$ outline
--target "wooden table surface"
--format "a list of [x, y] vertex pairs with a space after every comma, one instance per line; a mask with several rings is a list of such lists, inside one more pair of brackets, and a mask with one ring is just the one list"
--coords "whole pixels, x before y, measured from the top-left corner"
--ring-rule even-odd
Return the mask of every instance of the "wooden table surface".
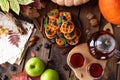
[[[86, 42], [87, 42], [88, 38], [85, 32], [86, 30], [91, 28], [92, 32], [93, 33], [101, 29], [107, 22], [102, 16], [100, 13], [98, 6], [98, 4], [97, 0], [92, 0], [86, 4], [80, 6], [74, 7], [62, 7], [57, 5], [53, 3], [49, 0], [47, 0], [47, 3], [45, 8], [41, 10], [40, 11], [40, 16], [37, 20], [39, 23], [40, 24], [43, 17], [46, 13], [52, 9], [56, 8], [60, 10], [63, 10], [71, 12], [73, 15], [77, 16], [76, 18], [78, 19], [81, 24], [82, 30], [81, 28], [82, 34], [82, 35], [80, 39], [80, 44]], [[40, 36], [39, 37], [39, 42], [38, 40], [36, 46], [40, 46], [40, 50], [39, 51], [35, 51], [37, 57], [40, 57], [45, 63], [47, 67], [47, 68], [51, 68], [57, 70], [60, 76], [60, 80], [68, 80], [68, 78], [71, 78], [73, 80], [78, 80], [71, 69], [67, 66], [67, 57], [68, 53], [71, 48], [61, 48], [52, 44], [49, 43], [49, 42], [37, 29], [36, 35]], [[120, 65], [116, 64], [119, 59], [112, 57], [107, 62], [106, 69], [105, 67], [105, 72], [103, 76], [100, 80], [120, 80]], [[27, 60], [31, 57], [30, 52], [31, 51], [33, 50], [34, 51], [33, 47], [29, 48], [26, 53], [26, 56], [22, 62], [22, 64], [18, 66], [16, 64], [17, 70], [12, 72], [12, 71], [9, 70], [9, 64], [4, 64], [0, 66], [0, 75], [5, 74], [9, 76], [14, 75], [12, 74], [17, 74], [22, 71], [24, 70], [24, 65]], [[89, 12], [93, 13], [97, 19], [99, 23], [99, 26], [97, 27], [91, 27], [91, 26], [88, 19], [87, 20], [86, 16]], [[120, 46], [120, 37], [119, 32], [120, 34], [120, 28], [116, 27], [113, 27], [114, 33], [114, 37], [115, 35], [117, 42], [118, 40], [118, 46]], [[48, 43], [51, 45], [50, 49], [43, 48], [45, 43]]]

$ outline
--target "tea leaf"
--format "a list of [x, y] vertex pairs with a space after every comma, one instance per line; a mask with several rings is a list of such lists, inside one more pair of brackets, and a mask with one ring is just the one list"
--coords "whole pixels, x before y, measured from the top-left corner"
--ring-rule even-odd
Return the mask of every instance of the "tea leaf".
[[34, 2], [34, 0], [18, 0], [19, 4], [24, 5], [26, 5]]
[[44, 27], [46, 28], [48, 25], [48, 18], [47, 16], [44, 20]]
[[0, 6], [3, 11], [9, 12], [9, 4], [8, 0], [0, 0]]
[[13, 11], [17, 14], [19, 15], [20, 10], [20, 6], [17, 0], [10, 0], [10, 6]]

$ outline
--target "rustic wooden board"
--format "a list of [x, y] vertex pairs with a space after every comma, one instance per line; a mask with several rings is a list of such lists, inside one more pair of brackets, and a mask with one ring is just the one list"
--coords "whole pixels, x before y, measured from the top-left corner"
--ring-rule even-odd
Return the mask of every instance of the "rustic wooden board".
[[[112, 58], [108, 60], [106, 67], [104, 76], [102, 76], [104, 77], [99, 80], [109, 80], [107, 79], [112, 80], [117, 80], [117, 76], [119, 75], [119, 69], [117, 64], [116, 64], [118, 60], [116, 57], [112, 57]], [[118, 43], [116, 44], [120, 45], [120, 40], [119, 42], [120, 38], [119, 39], [120, 36], [118, 35], [116, 34], [118, 34], [120, 29], [116, 27], [113, 25], [112, 24], [113, 28], [113, 32], [115, 33], [113, 33], [116, 38], [116, 39]], [[108, 23], [104, 18], [105, 17], [101, 16], [101, 31], [103, 27]], [[119, 48], [118, 47], [118, 49], [119, 49]], [[118, 80], [119, 80], [119, 79], [118, 78]]]
[[[120, 50], [120, 35], [117, 34], [120, 34], [120, 27], [115, 27], [114, 25], [113, 30], [114, 28], [114, 33], [118, 46], [118, 50]], [[115, 74], [116, 76], [116, 80], [120, 80], [120, 65], [115, 64], [114, 66], [115, 66], [116, 71], [113, 72], [117, 74]], [[115, 62], [120, 61], [120, 58], [116, 60], [117, 61]], [[112, 65], [112, 64], [111, 63], [111, 65]]]
[[97, 31], [99, 30], [99, 26], [95, 27], [92, 27], [90, 23], [90, 21], [91, 20], [87, 19], [87, 15], [89, 12], [93, 14], [94, 15], [94, 19], [95, 17], [98, 21], [99, 24], [100, 20], [100, 12], [98, 6], [97, 1], [98, 0], [94, 1], [91, 0], [91, 1], [83, 5], [81, 5], [80, 11], [79, 18], [82, 24], [82, 27], [85, 29], [83, 31], [85, 32], [83, 33], [85, 37], [86, 35], [84, 42], [88, 41], [86, 40], [89, 39], [89, 36], [87, 36], [86, 31], [87, 30], [91, 31], [90, 32], [90, 37], [91, 35], [92, 34]]
[[[18, 67], [16, 71], [14, 72], [10, 71], [9, 68], [10, 65], [8, 64], [4, 64], [0, 66], [0, 74], [5, 74], [9, 76], [13, 74], [17, 74], [16, 75], [23, 70], [24, 70], [24, 65], [27, 60], [31, 57], [30, 52], [31, 50], [36, 52], [36, 56], [40, 57], [45, 63], [48, 66], [45, 68], [50, 68], [54, 69], [58, 71], [60, 76], [60, 80], [66, 80], [70, 77], [73, 80], [78, 80], [73, 72], [67, 66], [67, 70], [66, 71], [64, 67], [67, 65], [67, 59], [66, 61], [67, 55], [68, 54], [64, 54], [69, 52], [71, 48], [60, 48], [57, 46], [53, 45], [52, 44], [50, 49], [45, 49], [44, 47], [44, 43], [48, 43], [50, 44], [48, 40], [47, 42], [47, 39], [43, 37], [39, 30], [35, 33], [40, 37], [39, 40], [37, 42], [36, 46], [39, 46], [40, 48], [39, 52], [34, 50], [34, 46], [28, 49], [25, 59], [20, 66], [16, 65], [14, 66]], [[60, 10], [70, 11], [73, 15], [77, 16], [79, 21], [81, 22], [82, 28], [82, 35], [80, 41], [80, 43], [87, 42], [87, 38], [86, 35], [85, 30], [90, 28], [91, 27], [88, 18], [87, 20], [86, 16], [88, 12], [92, 12], [98, 20], [100, 25], [99, 24], [100, 28], [104, 26], [107, 22], [106, 21], [103, 17], [102, 18], [97, 4], [97, 0], [90, 0], [90, 2], [76, 7], [62, 7], [55, 4], [49, 0], [45, 0], [47, 1], [46, 6], [46, 8], [40, 10], [40, 17], [36, 20], [41, 24], [42, 17], [47, 14], [46, 13], [52, 9], [57, 8]], [[104, 76], [99, 80], [120, 80], [120, 65], [118, 65], [115, 63], [119, 60], [114, 57], [110, 59], [109, 59], [107, 63], [107, 67], [106, 67]], [[118, 43], [119, 46], [120, 44], [120, 37], [119, 32], [120, 34], [120, 28], [114, 27], [114, 34]], [[99, 29], [99, 27], [93, 27], [91, 28], [92, 32], [92, 33], [98, 31]], [[38, 27], [40, 30], [41, 26], [41, 25]]]

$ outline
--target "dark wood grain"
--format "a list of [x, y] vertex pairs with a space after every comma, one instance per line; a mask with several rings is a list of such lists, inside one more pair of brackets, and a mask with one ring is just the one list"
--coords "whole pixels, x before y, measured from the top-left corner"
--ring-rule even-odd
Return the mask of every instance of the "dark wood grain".
[[[46, 68], [50, 68], [54, 69], [58, 72], [60, 76], [60, 80], [68, 80], [66, 79], [71, 78], [73, 80], [78, 80], [75, 75], [73, 71], [68, 67], [66, 67], [67, 65], [67, 56], [69, 52], [73, 47], [66, 48], [62, 48], [50, 43], [43, 35], [40, 31], [41, 27], [42, 27], [42, 23], [41, 21], [43, 18], [47, 13], [49, 11], [52, 9], [58, 8], [57, 9], [71, 12], [72, 15], [76, 16], [75, 19], [81, 24], [79, 24], [82, 34], [81, 38], [80, 39], [80, 44], [84, 42], [87, 42], [88, 38], [86, 34], [86, 29], [90, 29], [91, 30], [91, 34], [99, 30], [99, 28], [102, 29], [103, 27], [107, 22], [102, 16], [99, 10], [98, 4], [97, 0], [92, 0], [89, 2], [85, 4], [78, 6], [71, 7], [59, 6], [55, 4], [49, 0], [46, 0], [46, 7], [43, 9], [39, 10], [40, 16], [36, 19], [38, 23], [37, 24], [37, 30], [35, 34], [35, 35], [39, 36], [39, 41], [38, 39], [37, 44], [35, 46], [40, 46], [39, 47], [39, 51], [35, 51], [34, 49], [34, 45], [33, 47], [31, 47], [27, 50], [26, 55], [26, 56], [22, 62], [21, 65], [14, 65], [18, 68], [14, 72], [9, 70], [10, 64], [7, 63], [5, 64], [0, 65], [0, 74], [3, 75], [5, 74], [9, 76], [10, 77], [12, 75], [16, 75], [20, 73], [20, 72], [24, 70], [24, 65], [29, 58], [31, 58], [31, 56], [30, 52], [33, 51], [35, 52], [37, 57], [41, 58], [45, 63], [46, 64]], [[107, 66], [106, 64], [105, 72], [102, 78], [98, 80], [120, 80], [120, 65], [116, 64], [119, 59], [115, 58], [117, 57], [113, 57], [107, 61]], [[89, 22], [89, 21], [86, 17], [86, 16], [89, 12], [93, 13], [98, 21], [99, 22], [99, 26], [97, 27], [92, 27]], [[118, 41], [118, 46], [120, 46], [120, 37], [119, 32], [120, 34], [120, 28], [116, 27], [113, 24], [114, 34], [116, 38], [117, 43]], [[48, 49], [44, 48], [44, 44], [46, 43], [48, 43], [52, 46]], [[118, 47], [118, 51], [120, 48], [120, 47]], [[31, 20], [30, 21], [31, 23]]]
[[[113, 27], [114, 31], [114, 35], [116, 39], [118, 48], [119, 51], [120, 49], [120, 35], [118, 35], [120, 32], [120, 27], [113, 26], [115, 27]], [[120, 65], [118, 64], [119, 65], [115, 64], [116, 68], [116, 80], [120, 80]], [[119, 61], [120, 61], [120, 57], [119, 59], [116, 60]]]

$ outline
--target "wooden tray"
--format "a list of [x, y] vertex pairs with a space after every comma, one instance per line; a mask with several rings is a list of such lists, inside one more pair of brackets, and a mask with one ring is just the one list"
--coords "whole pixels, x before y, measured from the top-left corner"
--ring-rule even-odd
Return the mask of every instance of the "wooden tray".
[[[107, 61], [105, 60], [100, 60], [96, 59], [92, 56], [90, 55], [89, 50], [87, 44], [88, 43], [84, 43], [82, 44], [81, 44], [73, 48], [69, 53], [67, 57], [67, 62], [69, 66], [74, 72], [77, 78], [81, 80], [93, 80], [95, 79], [91, 76], [90, 75], [87, 70], [89, 64], [90, 65], [92, 63], [98, 63], [102, 65], [104, 71], [106, 64]], [[84, 56], [86, 60], [85, 59], [85, 64], [80, 68], [73, 68], [70, 64], [70, 58], [72, 54], [74, 54], [75, 53], [80, 53]]]

